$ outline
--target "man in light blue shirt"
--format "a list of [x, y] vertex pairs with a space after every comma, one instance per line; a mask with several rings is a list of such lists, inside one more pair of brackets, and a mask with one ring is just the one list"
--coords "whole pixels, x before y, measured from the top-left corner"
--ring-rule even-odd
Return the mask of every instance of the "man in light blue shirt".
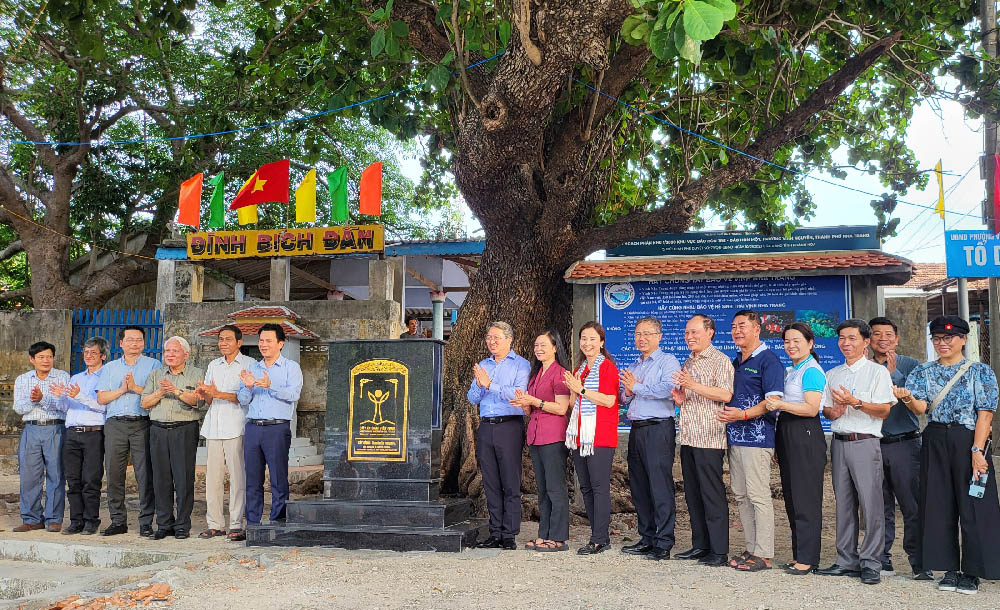
[[624, 553], [640, 555], [653, 560], [669, 559], [674, 542], [675, 512], [674, 482], [672, 476], [675, 447], [675, 407], [670, 393], [674, 390], [673, 375], [681, 369], [677, 358], [660, 350], [659, 345], [662, 335], [661, 321], [654, 317], [646, 317], [638, 321], [635, 328], [635, 344], [640, 354], [639, 358], [621, 374], [620, 403], [628, 406], [627, 417], [631, 424], [627, 456], [630, 490], [637, 514], [639, 542], [622, 548]]
[[[272, 505], [269, 517], [271, 522], [284, 522], [286, 515], [285, 507], [288, 497], [288, 456], [291, 440], [290, 420], [295, 416], [295, 406], [300, 396], [303, 380], [299, 364], [280, 355], [285, 342], [285, 333], [280, 324], [263, 324], [258, 334], [258, 347], [263, 358], [240, 374], [242, 384], [236, 395], [240, 405], [248, 409], [247, 421], [244, 433], [244, 459], [246, 471], [246, 518], [248, 524], [260, 524], [263, 510], [263, 489], [265, 465], [270, 475]], [[230, 537], [231, 541], [246, 539], [242, 537]]]
[[[27, 351], [34, 370], [19, 375], [15, 381], [13, 410], [22, 417], [24, 425], [18, 447], [18, 455], [20, 476], [20, 509], [22, 525], [13, 528], [14, 533], [44, 528], [51, 532], [61, 531], [64, 511], [64, 480], [61, 462], [61, 455], [64, 438], [65, 398], [60, 390], [70, 379], [66, 372], [54, 368], [55, 346], [42, 340], [31, 345]], [[46, 497], [44, 515], [41, 502], [44, 481]]]
[[106, 407], [105, 437], [105, 469], [107, 473], [107, 495], [111, 524], [101, 534], [107, 536], [127, 533], [127, 516], [125, 504], [125, 483], [128, 460], [131, 455], [139, 496], [139, 523], [141, 536], [153, 538], [152, 522], [155, 510], [151, 465], [149, 459], [149, 424], [148, 412], [141, 408], [141, 393], [151, 372], [162, 366], [161, 361], [142, 355], [145, 345], [145, 330], [140, 326], [127, 326], [120, 332], [120, 346], [124, 355], [104, 366], [97, 387], [97, 401]]
[[96, 394], [104, 363], [111, 354], [107, 341], [99, 337], [92, 337], [84, 343], [83, 358], [87, 368], [71, 377], [65, 391], [67, 404], [66, 423], [66, 436], [62, 454], [63, 467], [67, 486], [67, 499], [70, 506], [70, 525], [61, 533], [91, 535], [97, 532], [100, 522], [99, 510], [103, 475], [105, 406], [98, 402]]
[[516, 549], [515, 537], [519, 532], [521, 521], [521, 487], [522, 455], [525, 436], [524, 427], [524, 412], [510, 403], [515, 397], [515, 389], [526, 390], [530, 373], [530, 363], [512, 351], [512, 328], [508, 323], [498, 321], [490, 325], [486, 337], [486, 345], [492, 356], [473, 366], [474, 378], [467, 395], [470, 402], [479, 405], [480, 422], [476, 440], [477, 460], [481, 471], [489, 516], [489, 537], [477, 546], [484, 548]]

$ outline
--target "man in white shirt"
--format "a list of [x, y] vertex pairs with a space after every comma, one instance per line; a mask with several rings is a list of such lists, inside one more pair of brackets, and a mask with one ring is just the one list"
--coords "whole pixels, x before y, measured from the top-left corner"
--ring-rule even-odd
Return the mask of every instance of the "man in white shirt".
[[198, 538], [208, 538], [226, 534], [223, 504], [225, 473], [227, 466], [230, 475], [229, 520], [229, 534], [231, 539], [242, 539], [245, 521], [245, 475], [243, 445], [243, 436], [247, 413], [239, 403], [236, 395], [241, 383], [240, 374], [251, 366], [255, 360], [239, 352], [242, 345], [242, 332], [234, 325], [226, 325], [218, 332], [218, 346], [221, 356], [210, 363], [207, 368], [204, 383], [199, 384], [197, 393], [210, 406], [201, 429], [201, 436], [206, 439], [207, 450], [206, 484], [207, 528]]
[[[891, 376], [886, 368], [865, 358], [871, 337], [871, 329], [864, 320], [853, 319], [842, 322], [837, 329], [839, 346], [846, 363], [827, 372], [827, 383], [822, 402], [824, 416], [832, 421], [831, 429], [833, 436], [831, 447], [833, 485], [836, 499], [837, 562], [828, 568], [817, 570], [818, 574], [836, 576], [859, 576], [864, 584], [880, 583], [881, 562], [880, 557], [884, 541], [884, 512], [882, 488], [883, 473], [880, 442], [882, 422], [888, 415], [895, 400], [892, 390]], [[858, 511], [859, 503], [865, 518], [865, 539], [858, 549], [859, 522]]]

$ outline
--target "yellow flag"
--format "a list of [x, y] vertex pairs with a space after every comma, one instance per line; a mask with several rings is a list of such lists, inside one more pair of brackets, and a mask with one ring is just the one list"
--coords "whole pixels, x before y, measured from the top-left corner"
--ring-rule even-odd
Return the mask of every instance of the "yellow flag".
[[[245, 206], [237, 209], [238, 223], [241, 225], [253, 224], [258, 222], [257, 205], [253, 205], [251, 206]], [[240, 194], [253, 181], [256, 176], [256, 172], [255, 171], [239, 190]]]
[[939, 158], [938, 162], [935, 166], [935, 172], [939, 189], [939, 198], [936, 209], [938, 214], [942, 220], [945, 218], [944, 195], [942, 171], [942, 162]]
[[296, 217], [296, 222], [300, 222], [307, 223], [316, 221], [316, 170], [312, 168], [305, 176], [299, 186], [295, 189]]

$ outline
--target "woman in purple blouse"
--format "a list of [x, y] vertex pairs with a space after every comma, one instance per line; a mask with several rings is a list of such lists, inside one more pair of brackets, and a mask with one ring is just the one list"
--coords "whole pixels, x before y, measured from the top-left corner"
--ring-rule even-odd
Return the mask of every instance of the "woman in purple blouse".
[[516, 390], [513, 405], [522, 408], [529, 418], [526, 435], [534, 468], [538, 492], [539, 520], [538, 537], [524, 546], [541, 552], [566, 551], [569, 532], [569, 503], [566, 479], [566, 466], [568, 451], [564, 442], [568, 420], [566, 416], [569, 407], [570, 393], [564, 381], [564, 373], [567, 369], [568, 361], [564, 347], [558, 332], [551, 330], [543, 333], [536, 338], [527, 392]]

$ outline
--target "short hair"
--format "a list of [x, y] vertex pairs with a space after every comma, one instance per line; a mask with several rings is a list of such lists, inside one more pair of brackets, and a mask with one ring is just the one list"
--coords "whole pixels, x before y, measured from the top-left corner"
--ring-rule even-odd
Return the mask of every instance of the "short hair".
[[740, 310], [734, 314], [733, 319], [740, 317], [746, 317], [748, 321], [754, 324], [759, 327], [761, 326], [761, 322], [760, 317], [756, 311], [750, 310]]
[[285, 341], [286, 338], [284, 330], [280, 324], [274, 323], [266, 323], [261, 326], [258, 332], [258, 337], [262, 335], [266, 331], [272, 331], [275, 333], [277, 341]]
[[124, 338], [126, 331], [133, 330], [140, 332], [144, 340], [146, 336], [145, 328], [141, 326], [137, 325], [127, 325], [120, 331], [119, 336], [119, 340], [125, 339]]
[[235, 325], [231, 324], [227, 324], [219, 329], [219, 334], [224, 331], [232, 331], [237, 341], [242, 340], [243, 334], [241, 330]]
[[56, 353], [56, 349], [54, 345], [48, 342], [44, 341], [34, 342], [29, 348], [28, 351], [29, 356], [33, 358], [38, 354], [43, 351], [47, 350], [51, 350], [54, 358]]
[[864, 339], [871, 339], [871, 329], [868, 323], [861, 319], [848, 319], [840, 323], [836, 328], [836, 332], [838, 336], [842, 330], [850, 328], [856, 328]]
[[657, 333], [662, 333], [662, 325], [661, 321], [657, 318], [652, 316], [648, 316], [640, 319], [636, 322], [635, 328], [644, 323], [648, 323], [654, 327]]
[[513, 331], [512, 327], [509, 323], [501, 321], [495, 321], [490, 324], [490, 325], [487, 331], [488, 333], [489, 329], [495, 328], [499, 330], [503, 333], [506, 338], [513, 338]]
[[187, 353], [191, 354], [191, 348], [189, 342], [184, 338], [180, 336], [172, 336], [164, 342], [164, 347], [171, 341], [175, 342]]
[[898, 334], [898, 328], [896, 324], [890, 319], [883, 316], [872, 318], [868, 323], [869, 327], [873, 327], [876, 325], [887, 325], [892, 327], [894, 334]]
[[418, 317], [414, 315], [409, 315], [411, 316], [407, 316], [405, 321], [405, 325], [410, 325], [408, 324], [412, 321], [420, 322]]
[[101, 355], [106, 359], [110, 357], [110, 348], [107, 340], [97, 335], [86, 340], [84, 344], [84, 349], [91, 347], [97, 347], [99, 350]]
[[712, 318], [706, 314], [700, 313], [696, 313], [690, 317], [689, 320], [693, 320], [697, 318], [702, 319], [705, 330], [711, 330], [714, 334], [716, 330], [716, 324], [713, 318]]

